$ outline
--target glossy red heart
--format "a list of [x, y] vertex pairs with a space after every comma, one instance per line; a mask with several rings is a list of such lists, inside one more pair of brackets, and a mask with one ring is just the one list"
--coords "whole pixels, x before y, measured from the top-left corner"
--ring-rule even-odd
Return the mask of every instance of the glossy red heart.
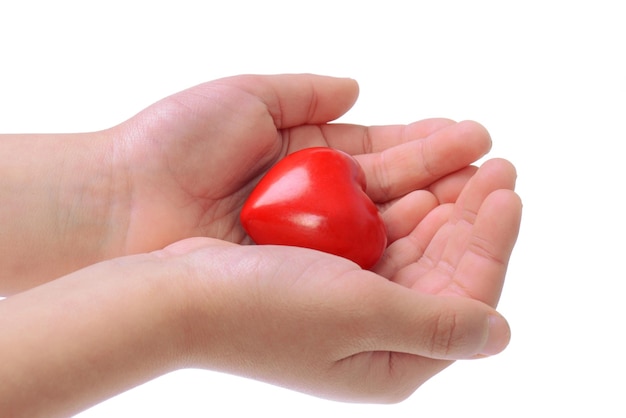
[[387, 241], [386, 228], [375, 205], [365, 192], [366, 184], [364, 172], [356, 160], [348, 154], [331, 148], [317, 147], [300, 150], [287, 156], [274, 165], [260, 181], [243, 206], [240, 218], [243, 227], [255, 243], [297, 246], [314, 249], [348, 258], [364, 268], [370, 268], [376, 264], [386, 247]]

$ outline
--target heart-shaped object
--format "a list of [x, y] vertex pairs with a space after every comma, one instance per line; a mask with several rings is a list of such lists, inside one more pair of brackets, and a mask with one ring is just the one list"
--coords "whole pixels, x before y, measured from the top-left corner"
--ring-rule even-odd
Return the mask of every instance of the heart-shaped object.
[[255, 243], [297, 246], [314, 249], [344, 257], [355, 262], [365, 269], [372, 267], [377, 263], [386, 248], [387, 238], [385, 225], [375, 205], [365, 192], [366, 184], [364, 172], [356, 160], [346, 153], [331, 148], [315, 147], [301, 150], [287, 156], [274, 165], [260, 181], [243, 206], [240, 218], [243, 227]]

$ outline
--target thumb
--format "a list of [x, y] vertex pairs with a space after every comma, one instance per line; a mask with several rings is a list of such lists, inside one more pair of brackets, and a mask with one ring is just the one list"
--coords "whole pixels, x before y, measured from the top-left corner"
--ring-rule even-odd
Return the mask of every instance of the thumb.
[[377, 294], [373, 299], [376, 303], [363, 304], [364, 308], [371, 311], [367, 317], [370, 331], [376, 334], [372, 336], [378, 343], [377, 350], [406, 353], [436, 359], [453, 360], [484, 357], [497, 354], [506, 348], [510, 339], [510, 329], [506, 320], [490, 306], [474, 299], [458, 296], [444, 296], [421, 293], [394, 283], [383, 281], [379, 278], [371, 282], [379, 284], [370, 289]]

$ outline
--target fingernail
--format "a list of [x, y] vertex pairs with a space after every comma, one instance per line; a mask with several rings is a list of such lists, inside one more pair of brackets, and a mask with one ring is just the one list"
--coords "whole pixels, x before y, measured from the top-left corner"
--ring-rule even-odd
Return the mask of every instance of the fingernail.
[[488, 317], [489, 332], [487, 340], [481, 352], [481, 356], [489, 356], [497, 354], [504, 350], [509, 343], [511, 334], [509, 325], [505, 318], [497, 314], [493, 314]]

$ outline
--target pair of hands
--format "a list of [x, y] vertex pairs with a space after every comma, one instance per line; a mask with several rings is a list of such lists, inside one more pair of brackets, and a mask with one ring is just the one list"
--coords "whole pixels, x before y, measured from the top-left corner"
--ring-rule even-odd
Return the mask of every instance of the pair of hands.
[[[401, 400], [456, 359], [481, 357], [498, 353], [507, 345], [510, 333], [506, 321], [495, 311], [509, 259], [517, 236], [522, 204], [514, 192], [515, 170], [506, 160], [489, 160], [479, 168], [470, 165], [489, 151], [492, 140], [478, 123], [431, 119], [404, 126], [367, 127], [326, 123], [344, 114], [357, 99], [358, 85], [352, 80], [309, 75], [235, 76], [200, 85], [160, 101], [124, 123], [101, 133], [93, 147], [107, 166], [106, 193], [94, 192], [102, 203], [96, 223], [106, 224], [106, 232], [92, 238], [102, 243], [89, 262], [108, 259], [57, 279], [57, 288], [70, 291], [110, 277], [124, 276], [120, 282], [157, 283], [166, 294], [174, 331], [168, 334], [168, 368], [203, 367], [240, 374], [328, 398], [379, 402]], [[381, 261], [369, 272], [344, 259], [311, 250], [288, 247], [252, 245], [238, 222], [239, 209], [261, 175], [276, 161], [295, 150], [314, 146], [330, 146], [353, 154], [365, 171], [370, 196], [380, 209], [388, 229], [390, 243]], [[65, 264], [66, 274], [82, 266], [84, 259]], [[159, 302], [166, 296], [144, 299], [138, 296], [135, 305]], [[139, 383], [155, 373], [124, 381], [125, 386]], [[57, 244], [60, 249], [72, 239], [63, 238]], [[116, 392], [115, 381], [104, 393]]]
[[[360, 392], [365, 401], [391, 389], [395, 396], [405, 396], [449, 363], [442, 361], [498, 353], [508, 342], [508, 325], [489, 307], [495, 307], [501, 291], [507, 265], [519, 228], [521, 202], [514, 192], [515, 169], [505, 160], [490, 160], [478, 169], [469, 165], [490, 151], [490, 135], [478, 123], [431, 119], [404, 126], [369, 127], [325, 124], [346, 112], [355, 102], [359, 89], [353, 80], [308, 76], [279, 76], [275, 77], [237, 77], [209, 83], [175, 95], [150, 108], [118, 129], [136, 134], [127, 137], [123, 154], [134, 196], [126, 243], [128, 253], [146, 251], [187, 236], [206, 236], [240, 244], [251, 243], [238, 224], [238, 210], [260, 176], [276, 161], [295, 150], [315, 146], [329, 146], [354, 154], [366, 173], [369, 196], [379, 205], [388, 228], [390, 244], [381, 262], [370, 272], [361, 271], [340, 259], [311, 251], [277, 247], [243, 247], [207, 239], [175, 244], [164, 251], [201, 254], [193, 259], [194, 269], [210, 269], [214, 259], [228, 265], [228, 277], [244, 284], [237, 292], [238, 303], [261, 303], [262, 315], [252, 305], [249, 319], [241, 316], [228, 331], [239, 335], [240, 354], [250, 362], [249, 370], [235, 370], [317, 393], [323, 387], [323, 396], [350, 397]], [[229, 254], [224, 261], [215, 252]], [[317, 375], [317, 387], [308, 387]]]

